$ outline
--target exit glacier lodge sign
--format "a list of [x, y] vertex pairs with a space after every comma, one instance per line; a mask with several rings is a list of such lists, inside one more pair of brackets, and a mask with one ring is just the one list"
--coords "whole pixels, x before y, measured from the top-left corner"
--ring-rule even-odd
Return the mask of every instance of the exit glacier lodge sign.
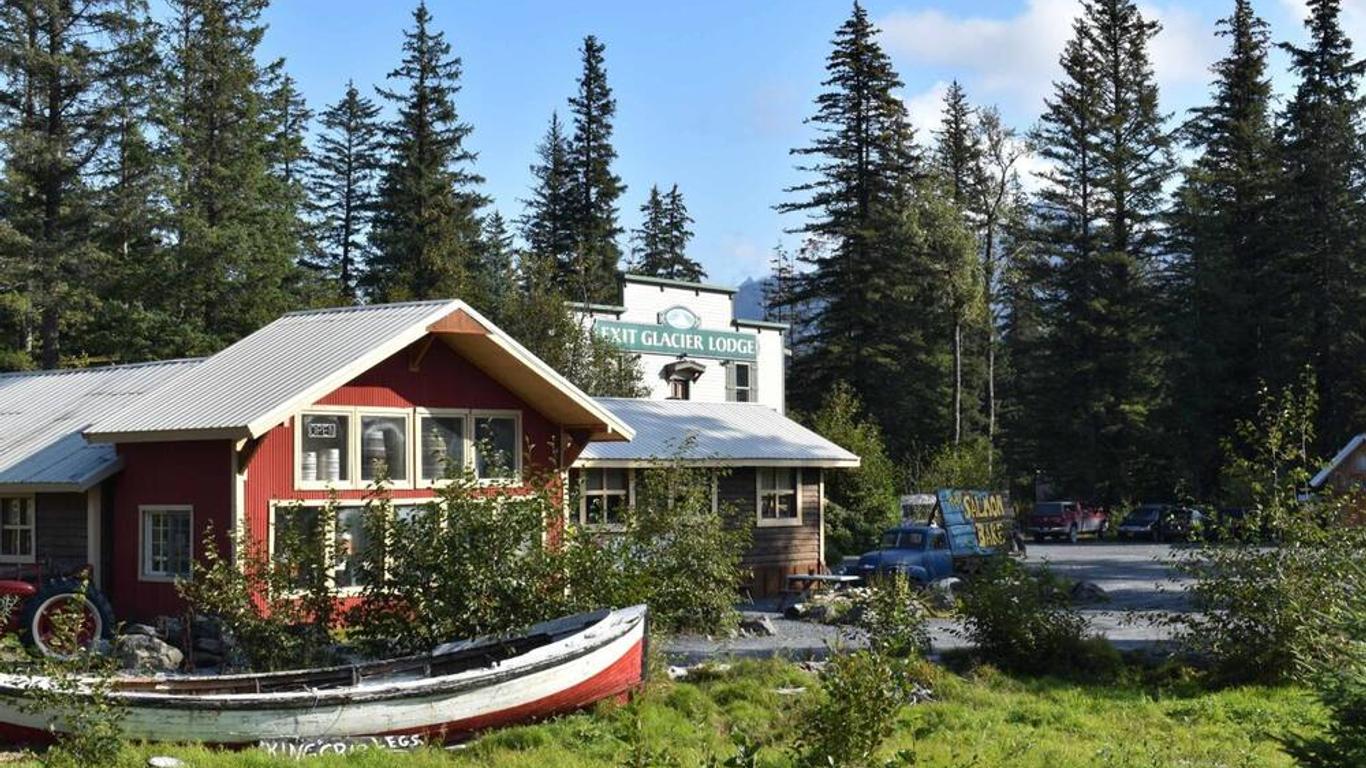
[[719, 359], [752, 361], [757, 359], [757, 336], [735, 332], [701, 330], [696, 327], [700, 321], [696, 314], [684, 307], [678, 306], [659, 312], [659, 324], [647, 324], [598, 319], [594, 325], [594, 333], [613, 342], [625, 350], [630, 352]]

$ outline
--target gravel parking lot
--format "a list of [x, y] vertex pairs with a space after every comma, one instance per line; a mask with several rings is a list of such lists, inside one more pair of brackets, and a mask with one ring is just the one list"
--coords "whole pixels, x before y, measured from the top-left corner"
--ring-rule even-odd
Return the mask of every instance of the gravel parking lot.
[[[1108, 601], [1077, 606], [1093, 627], [1122, 649], [1152, 648], [1171, 641], [1171, 631], [1155, 622], [1160, 616], [1190, 610], [1181, 590], [1184, 583], [1169, 565], [1180, 545], [1083, 541], [1077, 544], [1028, 544], [1026, 562], [1043, 567], [1067, 579], [1093, 582], [1106, 591]], [[692, 662], [715, 655], [762, 656], [781, 654], [800, 659], [823, 657], [833, 643], [854, 647], [860, 643], [857, 636], [839, 628], [783, 619], [778, 601], [766, 601], [751, 608], [769, 617], [779, 634], [774, 637], [751, 637], [720, 639], [695, 636], [679, 636], [670, 640], [666, 652], [678, 662]], [[929, 626], [936, 651], [962, 646], [965, 642], [955, 632], [959, 622], [949, 619], [932, 619]]]

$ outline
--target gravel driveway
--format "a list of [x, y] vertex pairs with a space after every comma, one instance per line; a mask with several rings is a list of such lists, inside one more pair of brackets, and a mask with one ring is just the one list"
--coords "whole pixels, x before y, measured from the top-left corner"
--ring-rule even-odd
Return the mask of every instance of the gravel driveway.
[[[1107, 592], [1109, 601], [1077, 606], [1096, 631], [1102, 633], [1121, 649], [1149, 648], [1172, 639], [1169, 630], [1153, 623], [1157, 616], [1190, 610], [1181, 590], [1183, 582], [1169, 565], [1176, 547], [1167, 544], [1125, 543], [1085, 541], [1075, 544], [1028, 544], [1026, 563], [1045, 566], [1057, 575], [1073, 580], [1094, 582]], [[751, 637], [720, 639], [688, 635], [671, 638], [665, 652], [679, 663], [692, 663], [711, 656], [757, 656], [784, 655], [795, 659], [822, 658], [833, 643], [857, 647], [861, 640], [847, 629], [783, 619], [776, 599], [745, 608], [769, 617], [778, 633], [775, 637]], [[951, 619], [931, 619], [930, 630], [935, 651], [964, 646], [964, 641], [954, 632], [959, 622]]]

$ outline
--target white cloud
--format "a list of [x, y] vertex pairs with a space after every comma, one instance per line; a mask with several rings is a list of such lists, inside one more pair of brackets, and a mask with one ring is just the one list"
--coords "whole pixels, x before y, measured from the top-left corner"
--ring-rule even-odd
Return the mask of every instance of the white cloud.
[[[940, 67], [964, 81], [975, 102], [997, 101], [1025, 114], [1037, 114], [1058, 73], [1058, 57], [1072, 33], [1072, 23], [1081, 7], [1077, 0], [1029, 0], [1018, 14], [1008, 17], [958, 16], [935, 8], [893, 11], [879, 20], [885, 46], [899, 60], [903, 74], [913, 72], [916, 66]], [[1164, 5], [1143, 5], [1144, 15], [1162, 23], [1164, 29], [1152, 43], [1151, 54], [1160, 85], [1165, 88], [1204, 83], [1208, 78], [1208, 66], [1218, 54], [1210, 22], [1176, 1]]]
[[942, 121], [943, 101], [948, 89], [948, 82], [939, 81], [926, 90], [903, 100], [912, 124], [917, 132], [917, 138], [922, 144], [930, 142], [932, 133], [940, 128]]

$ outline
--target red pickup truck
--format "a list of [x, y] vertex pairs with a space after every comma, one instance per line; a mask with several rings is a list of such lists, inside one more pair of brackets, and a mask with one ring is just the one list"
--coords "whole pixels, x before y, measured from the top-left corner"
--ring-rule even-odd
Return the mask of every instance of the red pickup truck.
[[1103, 538], [1106, 532], [1107, 514], [1103, 508], [1091, 507], [1076, 501], [1051, 501], [1036, 503], [1029, 515], [1025, 529], [1037, 543], [1051, 537], [1062, 539], [1075, 543], [1081, 535], [1093, 534], [1098, 538]]

